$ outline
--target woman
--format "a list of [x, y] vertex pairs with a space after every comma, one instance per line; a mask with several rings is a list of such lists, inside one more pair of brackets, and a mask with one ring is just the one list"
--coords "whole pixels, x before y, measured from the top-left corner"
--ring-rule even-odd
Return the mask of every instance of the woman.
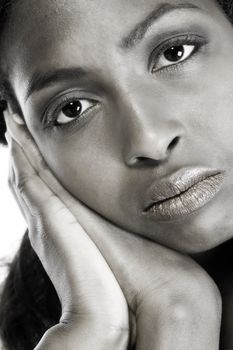
[[[231, 314], [224, 311], [231, 303], [230, 282], [221, 271], [219, 280], [217, 271], [220, 264], [214, 264], [222, 243], [232, 239], [232, 133], [233, 87], [231, 1], [224, 1], [219, 4], [215, 0], [189, 1], [122, 1], [69, 1], [22, 0], [3, 3], [2, 12], [1, 47], [2, 95], [5, 119], [1, 120], [1, 138], [4, 143], [5, 121], [7, 125], [7, 140], [11, 149], [10, 184], [16, 199], [28, 223], [29, 230], [13, 263], [3, 291], [1, 303], [1, 333], [6, 349], [37, 349], [41, 350], [66, 348], [95, 349], [219, 349], [219, 332], [222, 324], [221, 348], [225, 349], [233, 347]], [[213, 275], [222, 295], [219, 291], [209, 274]], [[224, 307], [221, 313], [221, 300]]]

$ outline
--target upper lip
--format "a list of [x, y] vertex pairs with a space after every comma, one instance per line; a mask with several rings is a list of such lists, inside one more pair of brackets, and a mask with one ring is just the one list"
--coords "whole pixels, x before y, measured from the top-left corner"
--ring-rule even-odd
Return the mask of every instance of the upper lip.
[[147, 212], [153, 205], [158, 204], [164, 201], [179, 195], [187, 190], [196, 184], [211, 176], [224, 173], [223, 171], [218, 169], [212, 169], [204, 167], [187, 167], [179, 170], [172, 174], [154, 182], [152, 184], [148, 189], [146, 197], [147, 199], [144, 206], [144, 212]]

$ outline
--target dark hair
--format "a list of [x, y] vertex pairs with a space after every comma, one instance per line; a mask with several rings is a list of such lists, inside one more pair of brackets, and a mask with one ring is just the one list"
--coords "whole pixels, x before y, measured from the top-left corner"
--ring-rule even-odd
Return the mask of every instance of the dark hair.
[[[0, 301], [0, 336], [4, 344], [6, 350], [32, 350], [38, 343], [45, 331], [58, 323], [61, 313], [61, 307], [59, 299], [55, 290], [40, 261], [32, 248], [28, 236], [27, 231], [23, 238], [18, 252], [9, 267], [9, 272], [5, 282]], [[0, 143], [7, 144], [4, 136], [6, 129], [2, 112], [7, 104], [3, 101], [9, 100], [13, 101], [16, 106], [17, 104], [13, 91], [6, 77], [0, 73]], [[0, 0], [0, 33], [2, 33], [13, 3], [17, 0]], [[232, 23], [233, 23], [233, 0], [218, 0], [218, 2]]]
[[43, 268], [37, 256], [31, 247], [27, 232], [24, 236], [19, 250], [13, 261], [10, 265], [9, 273], [5, 283], [1, 298], [0, 309], [0, 332], [2, 340], [6, 349], [13, 350], [33, 350], [38, 343], [47, 329], [58, 323], [61, 315], [61, 306], [56, 292], [49, 278]]

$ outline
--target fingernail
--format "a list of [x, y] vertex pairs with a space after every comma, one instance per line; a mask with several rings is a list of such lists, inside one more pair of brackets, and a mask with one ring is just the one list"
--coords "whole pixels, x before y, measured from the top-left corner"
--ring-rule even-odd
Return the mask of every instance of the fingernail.
[[24, 125], [25, 123], [21, 116], [20, 117], [17, 113], [13, 113], [15, 114], [12, 114], [12, 117], [15, 122], [19, 125]]
[[16, 113], [10, 114], [7, 110], [3, 112], [4, 114], [6, 124], [9, 129], [10, 129], [10, 126], [12, 122], [18, 125], [23, 125], [25, 124], [22, 118]]

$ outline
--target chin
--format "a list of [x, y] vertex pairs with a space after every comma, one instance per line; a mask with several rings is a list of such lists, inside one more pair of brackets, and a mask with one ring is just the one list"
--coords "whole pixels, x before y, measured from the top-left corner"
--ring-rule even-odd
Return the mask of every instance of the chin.
[[217, 247], [233, 238], [233, 215], [228, 215], [221, 212], [215, 213], [211, 212], [211, 215], [205, 215], [208, 213], [203, 211], [194, 215], [184, 218], [181, 220], [175, 220], [171, 222], [158, 223], [149, 227], [148, 232], [144, 231], [144, 235], [155, 242], [170, 248], [186, 254], [197, 254], [206, 252]]
[[190, 254], [195, 254], [207, 252], [215, 248], [232, 239], [233, 235], [233, 230], [225, 227], [215, 227], [211, 229], [207, 230], [200, 227], [198, 230], [195, 228], [190, 228], [189, 233], [185, 232], [178, 234], [176, 240], [172, 242], [167, 242], [167, 246], [183, 253]]

